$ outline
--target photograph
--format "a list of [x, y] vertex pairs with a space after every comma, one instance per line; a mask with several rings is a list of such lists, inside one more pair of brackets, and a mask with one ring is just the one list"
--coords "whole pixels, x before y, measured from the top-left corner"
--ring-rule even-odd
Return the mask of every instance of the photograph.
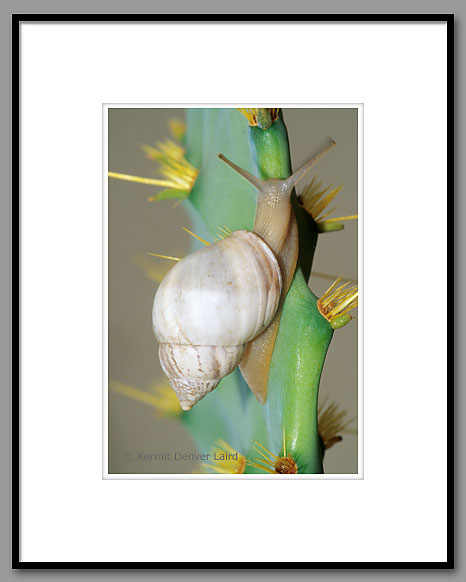
[[[161, 570], [316, 571], [437, 570], [455, 567], [454, 420], [454, 309], [453, 284], [449, 258], [453, 253], [455, 172], [455, 38], [458, 18], [452, 13], [348, 13], [160, 14], [152, 11], [12, 14], [11, 125], [12, 221], [16, 258], [18, 341], [10, 414], [12, 423], [11, 556], [13, 569], [104, 571]], [[294, 521], [282, 533], [276, 522], [283, 506]], [[335, 535], [336, 523], [352, 526], [346, 534]], [[434, 284], [425, 287], [426, 274], [435, 272]]]
[[107, 107], [108, 123], [108, 473], [113, 476], [173, 474], [192, 475], [358, 475], [358, 122], [363, 110], [353, 105], [274, 108], [167, 108], [125, 105]]

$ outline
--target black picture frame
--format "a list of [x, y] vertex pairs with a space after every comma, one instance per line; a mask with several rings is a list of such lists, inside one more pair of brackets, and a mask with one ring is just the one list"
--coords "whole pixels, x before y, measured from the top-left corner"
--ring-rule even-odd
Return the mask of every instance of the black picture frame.
[[[20, 543], [21, 539], [20, 520], [20, 396], [21, 376], [20, 329], [21, 317], [20, 294], [20, 238], [21, 234], [20, 215], [20, 105], [21, 92], [20, 81], [20, 24], [26, 22], [211, 22], [329, 22], [447, 22], [447, 80], [448, 199], [447, 203], [448, 251], [450, 259], [454, 257], [453, 239], [454, 233], [453, 201], [454, 183], [454, 142], [455, 138], [454, 103], [454, 14], [448, 14], [292, 14], [265, 15], [261, 14], [225, 15], [211, 14], [207, 15], [175, 14], [168, 15], [140, 14], [12, 14], [12, 152], [13, 160], [12, 183], [13, 235], [13, 311], [14, 316], [13, 333], [13, 363], [12, 402], [13, 436], [12, 443], [12, 505], [13, 509], [12, 530], [12, 568], [17, 569], [41, 569], [45, 570], [62, 569], [180, 569], [187, 570], [212, 568], [219, 569], [219, 563], [207, 562], [186, 563], [151, 562], [25, 562], [20, 560]], [[276, 562], [272, 563], [256, 562], [221, 563], [221, 569], [274, 569], [299, 570], [308, 569], [369, 570], [380, 569], [454, 569], [454, 540], [455, 518], [454, 493], [454, 389], [453, 380], [454, 358], [453, 342], [454, 334], [454, 316], [448, 318], [448, 395], [447, 416], [448, 470], [447, 481], [448, 485], [447, 516], [448, 523], [447, 556], [446, 562]], [[453, 271], [450, 264], [448, 276], [448, 300], [453, 306]]]

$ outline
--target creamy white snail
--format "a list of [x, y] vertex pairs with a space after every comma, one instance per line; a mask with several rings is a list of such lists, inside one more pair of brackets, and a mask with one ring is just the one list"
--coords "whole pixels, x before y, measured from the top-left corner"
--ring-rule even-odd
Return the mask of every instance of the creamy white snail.
[[158, 289], [154, 303], [153, 316], [154, 328], [159, 344], [159, 356], [162, 367], [178, 397], [183, 409], [188, 410], [239, 364], [247, 343], [267, 328], [272, 320], [278, 307], [281, 291], [281, 275], [277, 260], [267, 245], [254, 233], [241, 230], [233, 232], [228, 238], [190, 254], [171, 269]]
[[230, 373], [239, 365], [244, 378], [260, 402], [265, 402], [268, 370], [278, 327], [281, 305], [291, 283], [298, 255], [298, 236], [296, 219], [289, 199], [293, 188], [329, 147], [286, 180], [261, 180], [235, 165], [220, 153], [219, 157], [255, 186], [258, 192], [256, 216], [253, 231], [235, 231], [227, 238], [188, 255], [171, 269], [158, 288], [153, 304], [153, 319], [154, 331], [159, 343], [159, 356], [162, 367], [184, 410], [188, 410], [216, 386], [222, 378]]

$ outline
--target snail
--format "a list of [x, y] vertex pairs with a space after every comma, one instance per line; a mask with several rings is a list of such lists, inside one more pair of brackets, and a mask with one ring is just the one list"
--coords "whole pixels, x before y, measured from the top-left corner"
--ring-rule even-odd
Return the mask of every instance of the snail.
[[164, 278], [155, 295], [153, 307], [153, 320], [154, 332], [159, 344], [159, 357], [162, 368], [177, 396], [183, 409], [188, 410], [208, 393], [214, 389], [223, 377], [229, 374], [239, 365], [244, 378], [260, 402], [264, 404], [266, 397], [268, 369], [278, 328], [281, 307], [292, 280], [298, 257], [298, 229], [290, 198], [294, 187], [334, 144], [333, 140], [330, 145], [287, 179], [260, 180], [219, 153], [220, 158], [253, 185], [258, 191], [256, 214], [253, 231], [237, 230], [226, 238], [192, 253], [177, 263]]

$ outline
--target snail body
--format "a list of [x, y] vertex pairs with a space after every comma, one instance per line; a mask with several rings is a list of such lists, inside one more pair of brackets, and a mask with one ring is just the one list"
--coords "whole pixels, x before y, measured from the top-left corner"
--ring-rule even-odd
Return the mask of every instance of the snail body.
[[264, 404], [266, 397], [268, 372], [284, 298], [290, 286], [296, 266], [298, 253], [298, 229], [290, 198], [295, 185], [334, 143], [308, 162], [290, 177], [284, 180], [275, 179], [261, 180], [219, 154], [220, 158], [252, 184], [258, 191], [256, 215], [253, 231], [235, 231], [227, 238], [190, 254], [174, 266], [165, 277], [156, 293], [153, 308], [153, 326], [159, 345], [159, 356], [162, 367], [184, 410], [188, 410], [216, 386], [222, 378], [230, 373], [239, 365], [244, 378], [260, 402]]

